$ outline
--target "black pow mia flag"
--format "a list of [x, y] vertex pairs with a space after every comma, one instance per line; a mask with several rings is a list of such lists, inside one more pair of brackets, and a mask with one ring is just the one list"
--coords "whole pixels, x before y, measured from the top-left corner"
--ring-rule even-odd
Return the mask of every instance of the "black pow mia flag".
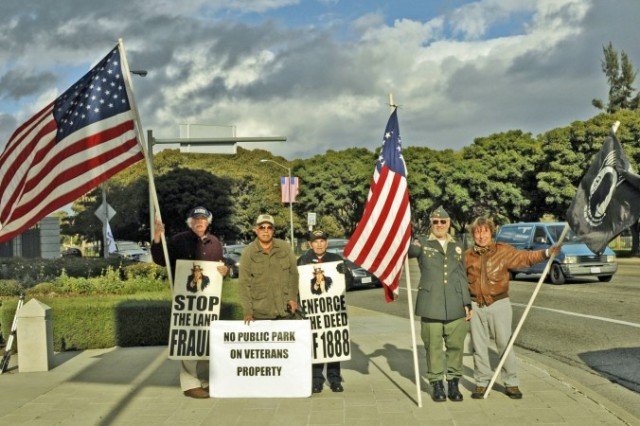
[[594, 157], [593, 161], [587, 172], [581, 181], [571, 205], [567, 211], [567, 220], [571, 228], [594, 253], [600, 254], [614, 237], [640, 219], [640, 177], [631, 171], [631, 167], [620, 143], [615, 136], [611, 135], [605, 139], [601, 149]]

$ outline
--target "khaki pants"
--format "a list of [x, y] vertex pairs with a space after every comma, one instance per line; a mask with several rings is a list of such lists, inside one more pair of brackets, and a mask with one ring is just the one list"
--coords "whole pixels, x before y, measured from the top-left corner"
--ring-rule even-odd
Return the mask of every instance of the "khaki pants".
[[182, 391], [184, 391], [195, 388], [203, 387], [208, 387], [209, 375], [209, 360], [186, 360], [181, 361], [180, 378], [180, 383]]
[[[474, 378], [477, 386], [487, 386], [493, 375], [493, 371], [490, 365], [489, 352], [490, 339], [494, 339], [499, 357], [504, 353], [512, 334], [512, 310], [509, 298], [505, 298], [497, 301], [488, 306], [480, 307], [473, 301], [473, 309], [474, 313], [471, 319], [471, 338], [473, 347], [474, 369]], [[501, 374], [505, 386], [518, 386], [517, 369], [517, 363], [513, 348], [509, 353], [502, 368]]]
[[[461, 377], [463, 372], [462, 366], [464, 347], [464, 343], [469, 327], [467, 322], [464, 318], [448, 321], [433, 320], [426, 318], [422, 318], [421, 327], [421, 336], [426, 349], [427, 370], [427, 378], [429, 382], [440, 381], [445, 377], [445, 367], [446, 369], [446, 379], [449, 380]], [[446, 348], [443, 351], [443, 342]]]

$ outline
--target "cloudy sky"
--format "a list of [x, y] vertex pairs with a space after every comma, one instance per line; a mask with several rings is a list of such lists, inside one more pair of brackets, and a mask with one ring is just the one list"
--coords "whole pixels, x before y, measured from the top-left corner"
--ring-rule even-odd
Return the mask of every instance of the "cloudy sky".
[[511, 129], [521, 129], [535, 134], [597, 114], [590, 101], [595, 97], [606, 99], [607, 85], [601, 70], [602, 46], [611, 41], [618, 50], [626, 50], [636, 68], [640, 67], [640, 5], [637, 0], [388, 0], [75, 0], [1, 0], [0, 15], [0, 149], [18, 124], [63, 92], [123, 38], [131, 69], [148, 69], [147, 78], [134, 77], [135, 95], [145, 130], [152, 129], [157, 138], [177, 137], [179, 124], [235, 125], [237, 136], [287, 136], [287, 143], [245, 145], [263, 148], [290, 159], [356, 146], [377, 148], [389, 114], [388, 93], [398, 102], [401, 131], [405, 145], [458, 149], [472, 143], [473, 138]]

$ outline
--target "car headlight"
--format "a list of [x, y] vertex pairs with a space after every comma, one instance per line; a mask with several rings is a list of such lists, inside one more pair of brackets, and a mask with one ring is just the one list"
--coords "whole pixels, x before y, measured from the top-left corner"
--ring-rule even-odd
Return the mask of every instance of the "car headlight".
[[574, 264], [578, 263], [578, 259], [577, 256], [565, 256], [563, 262], [569, 264]]
[[608, 263], [612, 263], [616, 261], [616, 255], [607, 255], [606, 258], [606, 262]]

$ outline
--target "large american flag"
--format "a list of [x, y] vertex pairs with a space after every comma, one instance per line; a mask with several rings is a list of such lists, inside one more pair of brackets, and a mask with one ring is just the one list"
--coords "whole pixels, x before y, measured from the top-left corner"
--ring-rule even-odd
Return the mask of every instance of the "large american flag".
[[384, 133], [382, 150], [377, 162], [363, 216], [346, 246], [344, 252], [346, 258], [368, 270], [383, 282], [385, 290], [385, 297], [388, 302], [396, 299], [402, 266], [408, 251], [411, 236], [409, 196], [406, 175], [406, 168], [402, 153], [400, 133], [396, 110], [394, 110], [389, 119]]
[[0, 243], [9, 240], [23, 232], [48, 214], [66, 205], [118, 172], [143, 158], [143, 154], [134, 129], [134, 117], [125, 85], [119, 47], [116, 47], [90, 71], [69, 89], [23, 124], [12, 134], [0, 156]]

